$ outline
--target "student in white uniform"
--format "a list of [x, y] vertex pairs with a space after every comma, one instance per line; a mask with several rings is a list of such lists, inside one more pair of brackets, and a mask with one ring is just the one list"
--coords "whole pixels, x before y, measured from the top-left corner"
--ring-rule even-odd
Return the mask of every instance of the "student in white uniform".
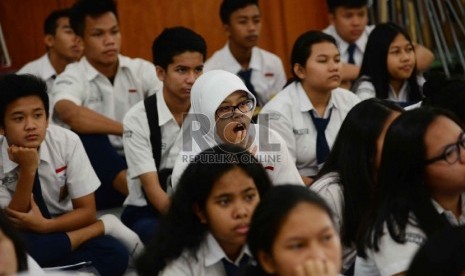
[[341, 81], [340, 70], [341, 66], [339, 50], [333, 37], [318, 31], [310, 31], [301, 35], [294, 44], [291, 56], [291, 61], [294, 80], [262, 109], [260, 116], [260, 124], [269, 124], [270, 128], [279, 133], [286, 142], [289, 151], [305, 184], [310, 185], [324, 162], [335, 139], [343, 120], [351, 108], [360, 101], [354, 94], [347, 90], [339, 88]]
[[282, 89], [286, 82], [286, 77], [281, 59], [276, 55], [258, 47], [257, 45], [261, 29], [261, 13], [259, 7], [258, 0], [223, 0], [220, 9], [220, 16], [228, 37], [228, 41], [224, 47], [216, 52], [206, 61], [204, 71], [207, 72], [211, 70], [222, 69], [238, 75], [243, 79], [249, 90], [253, 93], [257, 100], [257, 106], [262, 106], [272, 98], [277, 93]]
[[262, 199], [255, 210], [247, 239], [250, 249], [258, 265], [248, 265], [245, 275], [317, 275], [334, 276], [338, 275], [341, 267], [341, 245], [338, 233], [333, 219], [331, 210], [322, 198], [306, 188], [293, 185], [282, 185], [271, 189]]
[[50, 93], [55, 79], [58, 74], [62, 73], [67, 65], [78, 60], [82, 54], [82, 45], [69, 24], [70, 9], [63, 9], [61, 10], [56, 10], [49, 14], [45, 20], [44, 25], [44, 40], [47, 51], [47, 53], [41, 57], [24, 65], [16, 74], [32, 74], [42, 79], [46, 82], [49, 94]]
[[[350, 88], [350, 83], [358, 78], [367, 41], [370, 34], [374, 27], [373, 25], [368, 25], [368, 0], [327, 0], [330, 25], [322, 31], [331, 35], [337, 40], [341, 54], [341, 59], [343, 63], [342, 72], [343, 83], [344, 87]], [[422, 72], [427, 70], [434, 60], [434, 55], [430, 50], [420, 45], [415, 44], [415, 49], [417, 60], [417, 71]]]
[[3, 77], [0, 81], [0, 158], [0, 206], [18, 229], [25, 243], [27, 252], [43, 267], [66, 265], [90, 261], [101, 275], [121, 275], [126, 269], [128, 262], [128, 251], [137, 255], [144, 247], [136, 234], [126, 227], [114, 215], [106, 215], [97, 220], [95, 207], [94, 194], [100, 183], [90, 164], [89, 160], [77, 135], [66, 129], [53, 125], [48, 125], [48, 96], [45, 83], [40, 79], [31, 75], [18, 75], [12, 74]]
[[343, 122], [327, 160], [310, 188], [324, 198], [333, 212], [336, 229], [340, 234], [343, 245], [343, 260], [342, 273], [346, 275], [353, 275], [356, 252], [355, 248], [357, 233], [363, 218], [368, 210], [370, 198], [375, 189], [375, 177], [379, 166], [384, 138], [387, 129], [391, 123], [404, 110], [396, 104], [388, 101], [373, 98], [361, 102], [352, 108]]
[[245, 265], [250, 258], [250, 253], [246, 245], [246, 240], [253, 211], [263, 195], [269, 190], [271, 184], [266, 172], [258, 160], [253, 157], [249, 152], [240, 147], [228, 145], [220, 145], [201, 152], [186, 169], [173, 196], [171, 206], [161, 224], [160, 229], [155, 238], [139, 261], [137, 267], [139, 275], [188, 276], [231, 276], [240, 267]]
[[446, 110], [423, 107], [402, 114], [392, 123], [386, 134], [378, 177], [378, 188], [368, 215], [359, 234], [360, 238], [357, 242], [357, 255], [354, 275], [396, 275], [406, 272], [416, 252], [426, 240], [440, 230], [451, 226], [465, 224], [465, 137], [462, 123]]
[[103, 185], [96, 191], [97, 209], [121, 206], [127, 193], [126, 169], [127, 165], [123, 157], [122, 139], [123, 131], [122, 120], [127, 111], [138, 102], [161, 89], [161, 83], [157, 77], [154, 65], [144, 60], [128, 58], [119, 54], [121, 43], [121, 35], [119, 30], [116, 6], [113, 0], [81, 0], [73, 4], [71, 16], [71, 25], [77, 35], [82, 39], [84, 46], [84, 56], [79, 63], [70, 64], [63, 73], [58, 76], [54, 84], [52, 94], [56, 118], [65, 123], [74, 131], [80, 135], [93, 166]]
[[421, 90], [424, 81], [423, 78], [418, 76], [416, 68], [416, 60], [414, 47], [408, 34], [400, 27], [393, 23], [383, 23], [376, 25], [368, 40], [363, 62], [361, 68], [359, 78], [352, 89], [362, 100], [365, 99], [375, 97], [382, 99], [387, 99], [398, 103], [402, 106], [406, 106], [414, 104], [422, 100], [423, 96]]
[[216, 145], [226, 143], [240, 146], [252, 152], [269, 173], [272, 183], [276, 185], [287, 183], [304, 184], [301, 179], [282, 138], [277, 133], [266, 126], [251, 124], [251, 119], [255, 106], [255, 98], [238, 76], [229, 72], [221, 70], [214, 70], [205, 73], [196, 80], [191, 91], [191, 108], [190, 113], [183, 123], [182, 138], [182, 150], [175, 163], [171, 180], [174, 190], [182, 173], [189, 163], [200, 152]]
[[[140, 236], [145, 244], [152, 238], [158, 222], [159, 215], [167, 212], [169, 205], [169, 198], [167, 194], [167, 179], [171, 172], [181, 147], [177, 138], [180, 134], [183, 120], [190, 107], [190, 91], [195, 80], [202, 74], [203, 64], [206, 57], [206, 43], [200, 35], [184, 27], [166, 28], [154, 41], [152, 51], [158, 75], [163, 84], [163, 90], [138, 103], [128, 111], [123, 120], [124, 130], [123, 140], [124, 150], [128, 166], [128, 186], [129, 194], [124, 203], [125, 207], [121, 217], [123, 222]], [[157, 134], [159, 139], [153, 139]], [[150, 109], [148, 113], [146, 107]]]

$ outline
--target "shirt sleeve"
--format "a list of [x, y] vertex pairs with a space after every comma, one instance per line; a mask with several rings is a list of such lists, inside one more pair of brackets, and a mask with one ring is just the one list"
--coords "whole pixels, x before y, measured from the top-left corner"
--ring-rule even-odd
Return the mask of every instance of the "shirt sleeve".
[[70, 153], [67, 157], [67, 178], [66, 180], [69, 193], [71, 198], [73, 199], [88, 195], [89, 194], [94, 192], [100, 185], [100, 181], [97, 176], [93, 168], [82, 144], [82, 143], [77, 135], [75, 135], [74, 142], [74, 149], [70, 150]]
[[149, 62], [145, 61], [143, 61], [142, 65], [140, 68], [139, 76], [141, 76], [143, 90], [144, 90], [145, 97], [147, 97], [160, 91], [162, 91], [162, 83], [158, 78], [156, 72], [155, 66]]
[[395, 241], [392, 239], [385, 226], [385, 233], [381, 238], [379, 242], [379, 250], [377, 253], [372, 249], [367, 250], [368, 259], [371, 259], [375, 264], [382, 276], [390, 276], [407, 271], [411, 261], [421, 245], [426, 239], [424, 235], [420, 230], [409, 225], [407, 225], [406, 234], [406, 242], [402, 244]]
[[[150, 133], [145, 132], [144, 129], [148, 128], [148, 123], [146, 113], [142, 112], [137, 112], [133, 109], [128, 112], [124, 118], [123, 123], [124, 130], [123, 139], [124, 150], [128, 167], [128, 178], [135, 178], [147, 172], [156, 172], [157, 170], [152, 153], [152, 146], [150, 140]], [[137, 108], [140, 106], [136, 106], [133, 108]]]
[[3, 180], [0, 180], [0, 208], [3, 209], [7, 207], [12, 198], [12, 197], [6, 186], [5, 184], [4, 186]]
[[340, 232], [342, 221], [343, 213], [342, 215], [343, 197], [342, 190], [339, 184], [339, 178], [333, 175], [329, 176], [324, 176], [311, 185], [310, 189], [317, 193], [323, 198], [331, 209], [334, 215], [335, 225], [338, 232]]
[[371, 82], [367, 81], [362, 81], [355, 92], [356, 95], [362, 100], [363, 100], [376, 97], [375, 87], [374, 86]]
[[52, 103], [53, 107], [58, 101], [63, 100], [67, 100], [71, 101], [77, 105], [82, 105], [84, 101], [87, 87], [83, 80], [85, 80], [85, 76], [79, 76], [79, 72], [73, 72], [76, 71], [78, 64], [72, 64], [72, 66], [68, 66], [66, 70], [62, 74], [58, 75], [55, 81], [51, 93]]

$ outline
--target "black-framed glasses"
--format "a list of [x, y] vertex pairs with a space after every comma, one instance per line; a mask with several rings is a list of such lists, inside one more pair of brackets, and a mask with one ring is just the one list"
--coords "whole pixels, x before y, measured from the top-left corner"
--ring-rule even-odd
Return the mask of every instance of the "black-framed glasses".
[[436, 157], [426, 160], [425, 163], [426, 165], [442, 160], [446, 161], [447, 163], [451, 165], [455, 163], [459, 160], [461, 152], [461, 149], [465, 149], [465, 133], [461, 133], [457, 142], [453, 144], [446, 146], [442, 154]]
[[226, 119], [232, 117], [234, 114], [235, 109], [237, 109], [243, 113], [246, 113], [250, 111], [254, 108], [254, 101], [253, 99], [249, 99], [242, 102], [235, 106], [226, 106], [220, 107], [216, 110], [215, 114], [220, 118], [222, 119]]

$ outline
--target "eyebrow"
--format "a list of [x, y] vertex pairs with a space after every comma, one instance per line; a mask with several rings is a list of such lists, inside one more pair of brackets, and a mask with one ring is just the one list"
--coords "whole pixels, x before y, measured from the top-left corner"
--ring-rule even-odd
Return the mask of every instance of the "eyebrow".
[[[247, 188], [241, 191], [240, 190], [240, 194], [244, 194], [249, 192], [251, 191], [255, 191], [258, 189], [255, 187], [247, 187]], [[215, 195], [214, 198], [216, 199], [224, 197], [232, 196], [234, 194], [232, 193], [222, 193], [218, 195]]]

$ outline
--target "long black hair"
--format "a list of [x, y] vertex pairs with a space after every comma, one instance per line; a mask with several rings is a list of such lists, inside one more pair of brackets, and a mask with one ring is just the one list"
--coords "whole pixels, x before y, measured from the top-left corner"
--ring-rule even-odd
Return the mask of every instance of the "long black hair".
[[343, 193], [344, 201], [343, 216], [341, 226], [341, 239], [344, 245], [348, 247], [353, 246], [356, 241], [356, 235], [362, 219], [367, 210], [369, 199], [372, 195], [374, 190], [375, 184], [374, 174], [375, 168], [374, 164], [377, 151], [377, 140], [383, 129], [386, 121], [393, 112], [403, 112], [402, 108], [396, 104], [389, 101], [373, 98], [361, 102], [352, 108], [346, 117], [342, 124], [328, 159], [319, 173], [317, 179], [331, 172], [338, 172], [340, 183]]
[[[272, 188], [261, 200], [256, 208], [251, 220], [250, 228], [247, 239], [248, 246], [252, 254], [257, 262], [259, 252], [271, 254], [273, 244], [284, 222], [292, 210], [300, 203], [308, 203], [316, 206], [325, 212], [331, 219], [334, 222], [331, 210], [322, 198], [312, 191], [305, 187], [297, 185], [280, 185]], [[248, 267], [243, 275], [268, 275], [259, 264], [254, 267]]]
[[[460, 125], [459, 120], [451, 113], [442, 109], [423, 107], [402, 114], [392, 123], [385, 137], [381, 163], [378, 176], [378, 184], [376, 188], [376, 196], [367, 219], [363, 223], [357, 243], [358, 254], [365, 258], [365, 248], [373, 248], [375, 252], [379, 250], [379, 241], [384, 233], [385, 223], [389, 234], [396, 243], [405, 243], [405, 232], [407, 224], [415, 224], [429, 237], [437, 231], [449, 225], [445, 218], [441, 217], [433, 205], [428, 188], [424, 183], [425, 171], [426, 149], [424, 137], [428, 128], [438, 117], [443, 116]], [[415, 221], [412, 221], [411, 214], [415, 215]]]
[[196, 156], [194, 161], [188, 166], [181, 177], [168, 212], [161, 222], [160, 227], [153, 240], [147, 247], [145, 252], [137, 261], [137, 270], [140, 275], [156, 275], [165, 267], [167, 263], [178, 258], [185, 249], [194, 257], [197, 251], [208, 232], [208, 226], [201, 223], [199, 219], [194, 212], [194, 205], [198, 205], [201, 210], [205, 208], [206, 201], [215, 183], [222, 175], [235, 168], [239, 168], [254, 180], [260, 197], [271, 187], [271, 182], [265, 170], [256, 158], [242, 148], [230, 145], [219, 145], [212, 149], [208, 149]]
[[[374, 85], [376, 93], [376, 97], [382, 99], [387, 99], [388, 97], [390, 76], [388, 71], [387, 62], [387, 58], [390, 45], [399, 33], [402, 35], [413, 45], [409, 35], [404, 29], [393, 23], [381, 23], [376, 25], [375, 29], [370, 34], [366, 46], [362, 64], [360, 71], [359, 78], [364, 77], [368, 77], [370, 82]], [[411, 75], [407, 80], [409, 89], [408, 94], [408, 102], [418, 102], [423, 98], [422, 93], [418, 84], [416, 68], [414, 68]]]

